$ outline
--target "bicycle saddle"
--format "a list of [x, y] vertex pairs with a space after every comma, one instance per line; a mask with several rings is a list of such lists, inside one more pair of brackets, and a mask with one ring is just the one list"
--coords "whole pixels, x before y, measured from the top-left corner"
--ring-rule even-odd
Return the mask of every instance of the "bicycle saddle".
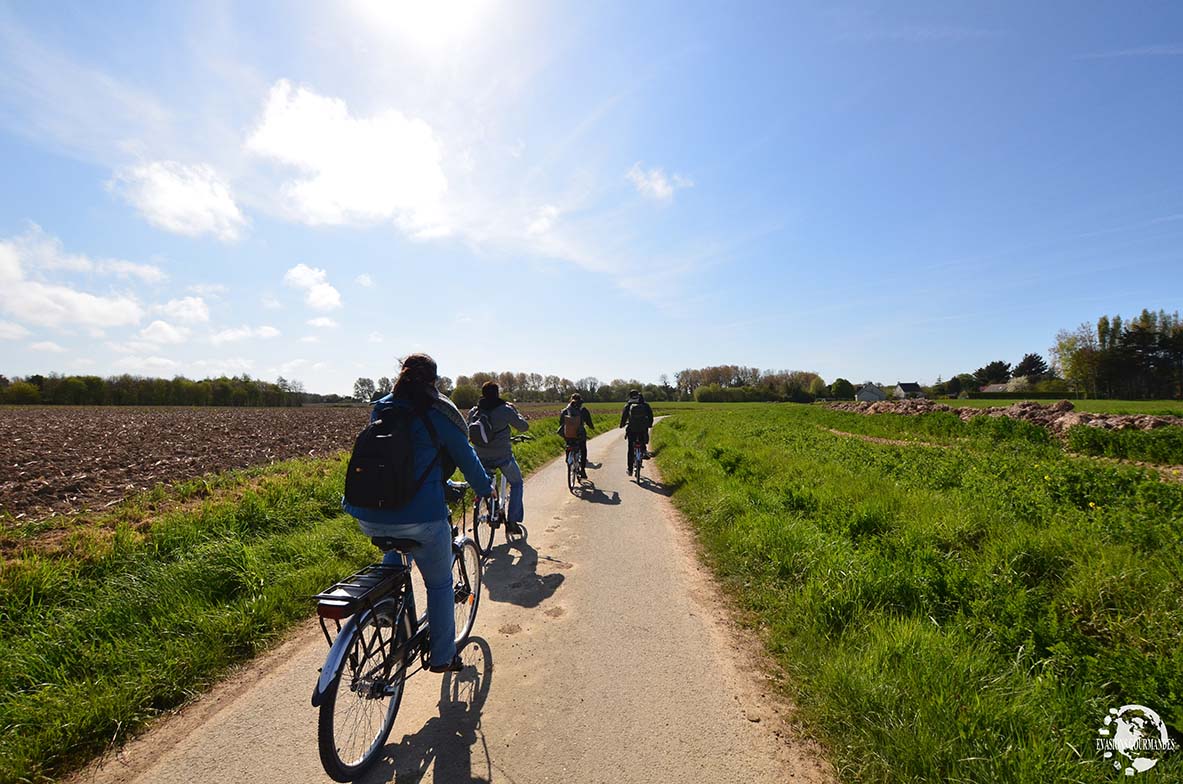
[[401, 552], [406, 552], [419, 546], [419, 542], [410, 539], [390, 537], [371, 537], [371, 542], [384, 552], [393, 550]]

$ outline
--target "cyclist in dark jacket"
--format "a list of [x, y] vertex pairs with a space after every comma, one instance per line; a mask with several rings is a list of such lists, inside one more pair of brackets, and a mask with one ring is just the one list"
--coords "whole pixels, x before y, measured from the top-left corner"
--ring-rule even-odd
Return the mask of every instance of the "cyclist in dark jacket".
[[[455, 599], [452, 577], [452, 534], [444, 492], [444, 483], [453, 468], [440, 469], [444, 454], [461, 469], [477, 496], [486, 497], [494, 491], [490, 479], [468, 442], [466, 422], [450, 400], [436, 390], [437, 370], [435, 361], [427, 354], [412, 354], [403, 360], [401, 372], [392, 392], [374, 404], [372, 420], [391, 407], [409, 407], [429, 418], [436, 432], [437, 444], [423, 423], [412, 424], [415, 475], [431, 466], [424, 482], [410, 502], [396, 509], [376, 509], [357, 507], [342, 500], [343, 510], [357, 518], [362, 531], [368, 536], [388, 536], [415, 540], [420, 544], [409, 553], [423, 578], [427, 593], [427, 611], [431, 632], [429, 669], [434, 672], [455, 671], [463, 667], [454, 647]], [[398, 552], [390, 551], [383, 560], [388, 564], [399, 564]]]
[[[580, 448], [581, 462], [580, 477], [586, 479], [587, 451], [587, 428], [595, 429], [590, 412], [582, 405], [582, 396], [578, 393], [573, 393], [568, 405], [561, 413], [558, 434], [566, 439], [568, 445], [576, 445]], [[569, 437], [566, 425], [568, 418], [578, 422], [576, 437]]]
[[472, 421], [478, 410], [486, 415], [493, 430], [492, 439], [488, 445], [474, 445], [476, 453], [486, 471], [492, 476], [497, 468], [501, 469], [509, 485], [509, 492], [507, 522], [511, 533], [524, 520], [523, 475], [512, 452], [511, 427], [520, 432], [526, 432], [530, 425], [513, 404], [500, 398], [498, 384], [489, 380], [482, 387], [482, 395], [476, 407], [470, 411], [468, 422]]
[[649, 430], [652, 426], [654, 420], [652, 409], [638, 390], [631, 390], [628, 401], [622, 412], [620, 426], [626, 428], [626, 443], [628, 474], [632, 475], [633, 465], [633, 445], [639, 442], [643, 445], [647, 445], [649, 440]]

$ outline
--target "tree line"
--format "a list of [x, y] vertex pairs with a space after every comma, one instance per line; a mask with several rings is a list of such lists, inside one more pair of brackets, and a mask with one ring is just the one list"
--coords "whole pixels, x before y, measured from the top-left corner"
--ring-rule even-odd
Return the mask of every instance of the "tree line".
[[306, 392], [300, 382], [279, 377], [274, 383], [253, 378], [248, 375], [191, 380], [180, 376], [170, 379], [141, 377], [127, 374], [109, 377], [51, 374], [35, 375], [10, 379], [0, 374], [0, 402], [11, 404], [94, 405], [277, 407], [299, 406], [308, 403], [331, 403], [346, 400], [337, 395], [319, 395]]
[[[493, 381], [498, 384], [503, 397], [518, 402], [566, 402], [573, 393], [579, 393], [586, 402], [624, 402], [629, 392], [635, 389], [642, 392], [651, 401], [678, 400], [677, 391], [669, 385], [667, 377], [662, 375], [658, 383], [644, 383], [634, 379], [617, 379], [607, 382], [589, 376], [574, 381], [555, 375], [545, 375], [537, 373], [484, 371], [456, 377], [454, 381], [448, 377], [440, 377], [436, 386], [441, 392], [450, 396], [459, 408], [467, 408], [475, 405], [480, 396], [480, 388], [486, 382]], [[363, 401], [373, 400], [386, 394], [393, 388], [393, 379], [386, 377], [375, 379], [360, 377], [354, 383], [354, 398]]]
[[1183, 397], [1183, 324], [1177, 312], [1143, 310], [1136, 318], [1126, 320], [1119, 316], [1102, 315], [1094, 325], [1084, 323], [1073, 329], [1059, 331], [1052, 351], [1063, 377], [1078, 390], [1089, 397], [1124, 399], [1166, 399]]

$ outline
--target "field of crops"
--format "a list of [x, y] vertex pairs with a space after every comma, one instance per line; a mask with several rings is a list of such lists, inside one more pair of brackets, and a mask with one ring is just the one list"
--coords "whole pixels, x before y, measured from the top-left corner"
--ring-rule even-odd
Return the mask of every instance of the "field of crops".
[[[1085, 400], [1072, 399], [1075, 410], [1094, 413], [1162, 415], [1183, 416], [1183, 401], [1172, 400]], [[938, 401], [953, 406], [967, 406], [981, 408], [1008, 405], [1016, 401], [1004, 399], [956, 399]], [[1041, 400], [1040, 403], [1048, 403], [1053, 401]]]
[[[1041, 428], [1005, 419], [863, 415], [805, 406], [783, 405], [683, 411], [654, 432], [659, 464], [675, 501], [694, 522], [712, 565], [747, 611], [784, 669], [805, 723], [828, 747], [844, 780], [882, 782], [979, 781], [1112, 781], [1114, 769], [1093, 750], [1096, 730], [1108, 709], [1136, 702], [1159, 711], [1179, 740], [1183, 718], [1183, 485], [1162, 481], [1156, 472], [1073, 457]], [[1160, 781], [1183, 779], [1183, 752], [1160, 762], [1154, 773]]]

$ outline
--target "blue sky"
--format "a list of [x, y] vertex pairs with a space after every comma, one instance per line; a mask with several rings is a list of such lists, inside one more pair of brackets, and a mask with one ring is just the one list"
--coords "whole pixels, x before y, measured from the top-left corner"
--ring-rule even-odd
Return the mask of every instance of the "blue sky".
[[826, 379], [929, 380], [1050, 347], [1056, 331], [1110, 313], [1179, 307], [1183, 292], [1183, 100], [1183, 9], [1172, 3], [506, 3], [483, 0], [413, 4], [373, 1], [325, 3], [0, 4], [0, 371], [209, 375], [224, 372], [300, 379], [312, 392], [348, 392], [356, 376], [393, 375], [397, 357], [418, 349], [432, 353], [447, 376], [490, 368], [651, 380], [687, 367], [724, 363], [817, 371]]

